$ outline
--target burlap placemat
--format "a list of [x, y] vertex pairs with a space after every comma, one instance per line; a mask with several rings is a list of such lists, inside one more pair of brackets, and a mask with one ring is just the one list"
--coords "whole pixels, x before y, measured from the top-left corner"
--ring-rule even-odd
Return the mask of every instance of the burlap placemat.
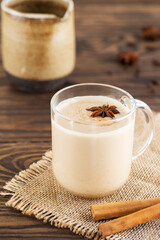
[[[6, 204], [7, 206], [15, 208], [19, 210], [24, 214], [29, 215], [33, 215], [37, 218], [56, 226], [60, 228], [68, 228], [75, 233], [83, 236], [89, 239], [99, 239], [100, 237], [97, 232], [97, 226], [104, 221], [96, 223], [93, 222], [90, 211], [90, 206], [93, 204], [146, 198], [160, 197], [160, 113], [155, 115], [155, 127], [156, 129], [154, 138], [148, 150], [132, 164], [132, 170], [128, 181], [120, 190], [109, 196], [97, 199], [84, 199], [73, 195], [63, 189], [56, 181], [52, 171], [51, 158], [52, 154], [49, 152], [45, 153], [41, 160], [36, 163], [33, 163], [27, 170], [22, 171], [3, 187], [6, 191], [3, 195], [11, 194], [12, 196]], [[107, 237], [106, 239], [115, 239], [120, 240], [125, 239], [138, 240], [142, 239], [147, 240], [156, 240], [160, 239], [160, 219], [158, 219], [138, 226], [132, 229]]]

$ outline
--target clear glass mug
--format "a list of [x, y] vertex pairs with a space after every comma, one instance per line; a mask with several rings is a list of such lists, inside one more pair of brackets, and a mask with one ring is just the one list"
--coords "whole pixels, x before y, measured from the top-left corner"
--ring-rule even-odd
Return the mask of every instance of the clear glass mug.
[[[153, 136], [153, 128], [154, 128], [152, 111], [147, 104], [139, 100], [135, 100], [129, 93], [119, 88], [110, 85], [91, 83], [92, 84], [85, 83], [87, 84], [79, 84], [68, 87], [61, 90], [54, 95], [51, 101], [52, 140], [53, 160], [53, 171], [58, 182], [66, 189], [72, 193], [84, 197], [99, 197], [104, 196], [113, 192], [120, 188], [127, 180], [130, 172], [132, 159], [135, 159], [142, 154], [149, 145]], [[90, 124], [83, 122], [79, 122], [67, 117], [56, 108], [61, 102], [79, 96], [106, 96], [117, 100], [129, 108], [129, 112], [125, 115], [119, 118], [110, 120], [108, 124], [103, 129], [97, 122]], [[135, 120], [138, 116], [138, 120], [135, 125]]]

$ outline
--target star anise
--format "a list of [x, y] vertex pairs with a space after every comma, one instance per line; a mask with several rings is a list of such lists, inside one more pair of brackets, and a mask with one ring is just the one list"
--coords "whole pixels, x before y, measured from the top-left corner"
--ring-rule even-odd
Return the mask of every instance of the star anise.
[[102, 105], [104, 106], [92, 107], [88, 109], [85, 110], [93, 112], [90, 117], [97, 117], [99, 116], [103, 118], [107, 117], [114, 118], [115, 116], [115, 114], [119, 114], [120, 113], [117, 109], [117, 107], [113, 105], [112, 106], [106, 105]]
[[160, 66], [160, 61], [157, 59], [153, 59], [152, 64], [155, 66]]
[[143, 38], [150, 41], [154, 41], [158, 39], [160, 34], [159, 29], [158, 27], [148, 26], [147, 26], [143, 28], [142, 31], [142, 38]]
[[155, 79], [151, 80], [152, 85], [156, 85], [156, 86], [160, 85], [160, 79], [154, 80]]
[[125, 65], [132, 65], [136, 62], [137, 62], [139, 57], [137, 53], [135, 52], [130, 51], [126, 52], [121, 52], [117, 57], [118, 61], [122, 64]]

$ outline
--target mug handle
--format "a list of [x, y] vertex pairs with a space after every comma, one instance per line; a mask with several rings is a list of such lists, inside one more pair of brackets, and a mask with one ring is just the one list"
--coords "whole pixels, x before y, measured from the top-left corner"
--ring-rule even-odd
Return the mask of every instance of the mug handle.
[[133, 153], [133, 157], [132, 159], [134, 160], [142, 154], [147, 148], [151, 142], [153, 137], [154, 129], [154, 123], [153, 114], [150, 108], [147, 104], [142, 101], [136, 99], [135, 101], [136, 103], [136, 112], [137, 110], [136, 117], [138, 113], [139, 110], [140, 117], [143, 117], [144, 119], [140, 121], [138, 121], [136, 120], [135, 126], [135, 130], [134, 134], [135, 134], [134, 138]]

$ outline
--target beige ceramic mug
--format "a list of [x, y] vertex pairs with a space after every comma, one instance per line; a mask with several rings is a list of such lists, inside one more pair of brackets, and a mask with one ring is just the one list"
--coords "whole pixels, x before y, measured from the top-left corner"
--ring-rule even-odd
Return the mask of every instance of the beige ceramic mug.
[[64, 83], [66, 77], [73, 71], [75, 64], [75, 40], [74, 17], [74, 5], [72, 0], [3, 0], [1, 5], [2, 13], [2, 53], [3, 65], [5, 70], [11, 79], [12, 83], [22, 90], [36, 92], [50, 91], [54, 90]]

